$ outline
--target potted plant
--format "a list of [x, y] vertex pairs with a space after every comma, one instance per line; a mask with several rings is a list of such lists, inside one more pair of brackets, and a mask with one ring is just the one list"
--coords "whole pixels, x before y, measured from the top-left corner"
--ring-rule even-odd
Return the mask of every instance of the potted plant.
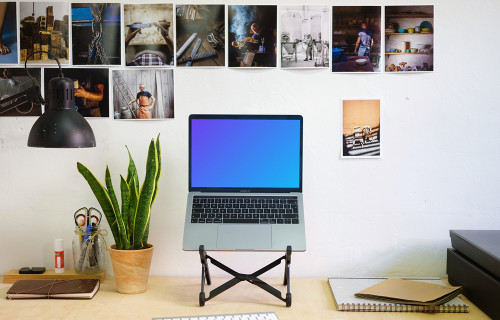
[[107, 220], [116, 244], [109, 247], [111, 259], [118, 291], [122, 293], [140, 293], [146, 291], [153, 249], [153, 245], [148, 244], [149, 226], [152, 206], [156, 198], [158, 189], [158, 182], [161, 175], [161, 155], [159, 135], [155, 143], [153, 138], [149, 145], [144, 183], [140, 186], [135, 164], [127, 146], [129, 161], [126, 179], [120, 174], [121, 208], [112, 184], [109, 167], [106, 167], [105, 178], [105, 187], [101, 184], [88, 168], [79, 162], [77, 164], [77, 169], [86, 180], [97, 199]]

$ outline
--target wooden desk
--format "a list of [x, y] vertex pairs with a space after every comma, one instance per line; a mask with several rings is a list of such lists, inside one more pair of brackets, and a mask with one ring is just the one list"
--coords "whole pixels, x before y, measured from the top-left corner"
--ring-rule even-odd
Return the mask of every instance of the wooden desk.
[[[489, 319], [486, 315], [465, 298], [461, 297], [470, 307], [470, 313], [457, 314], [447, 313], [437, 314], [382, 312], [341, 312], [336, 309], [327, 279], [312, 279], [305, 278], [291, 279], [292, 299], [292, 306], [288, 309], [284, 303], [257, 287], [246, 282], [241, 283], [211, 300], [203, 307], [198, 307], [198, 296], [200, 289], [200, 278], [174, 278], [152, 277], [149, 281], [149, 288], [146, 293], [133, 295], [120, 294], [116, 292], [114, 279], [108, 278], [102, 283], [99, 291], [92, 300], [45, 300], [6, 300], [5, 294], [11, 284], [0, 284], [0, 292], [3, 296], [0, 300], [0, 319], [151, 319], [155, 317], [164, 317], [274, 311], [281, 320], [295, 319], [299, 320], [318, 319], [333, 320], [337, 319], [354, 320], [360, 319], [389, 320], [411, 319], [460, 320]], [[282, 279], [263, 279], [274, 286], [283, 288], [282, 292], [286, 292], [286, 287], [281, 286]], [[228, 279], [214, 278], [211, 286], [206, 286], [206, 290], [210, 290]]]

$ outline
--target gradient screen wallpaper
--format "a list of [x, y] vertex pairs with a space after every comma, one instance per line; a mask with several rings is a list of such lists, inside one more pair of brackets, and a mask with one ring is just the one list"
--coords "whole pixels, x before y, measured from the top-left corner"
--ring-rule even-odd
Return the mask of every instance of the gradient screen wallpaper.
[[297, 119], [191, 119], [191, 188], [299, 188], [301, 173], [301, 120]]

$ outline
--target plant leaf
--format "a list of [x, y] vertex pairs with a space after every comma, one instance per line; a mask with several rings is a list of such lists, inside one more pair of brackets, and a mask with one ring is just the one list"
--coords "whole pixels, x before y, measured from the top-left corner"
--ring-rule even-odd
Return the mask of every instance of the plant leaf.
[[109, 197], [111, 201], [112, 207], [115, 213], [118, 229], [121, 241], [121, 249], [128, 249], [130, 246], [127, 236], [125, 224], [123, 219], [112, 183], [109, 167], [107, 165], [105, 175], [106, 188], [107, 187]]
[[[158, 191], [158, 186], [159, 180], [161, 176], [162, 168], [161, 154], [160, 139], [159, 141], [160, 134], [158, 134], [156, 142], [156, 152], [158, 160], [158, 170], [155, 179], [155, 187], [152, 200], [151, 203], [151, 208], [156, 198]], [[150, 220], [149, 218], [142, 240], [143, 244], [147, 244], [149, 232]]]
[[156, 155], [158, 158], [158, 172], [156, 173], [155, 182], [155, 190], [153, 194], [153, 200], [151, 201], [151, 205], [152, 207], [156, 199], [156, 195], [158, 194], [158, 182], [160, 181], [161, 173], [161, 155], [160, 138], [160, 134], [158, 134], [158, 136], [156, 139]]
[[148, 228], [151, 210], [151, 203], [153, 196], [155, 185], [155, 180], [158, 170], [158, 159], [154, 139], [152, 139], [148, 150], [145, 179], [140, 191], [138, 204], [136, 212], [133, 247], [137, 249], [143, 248], [148, 244], [143, 241], [143, 236], [145, 235]]
[[128, 224], [130, 232], [129, 235], [129, 240], [132, 245], [133, 245], [134, 233], [135, 227], [136, 213], [138, 202], [139, 197], [136, 185], [135, 184], [135, 180], [131, 179], [129, 187], [130, 191], [130, 200], [128, 218]]
[[117, 247], [121, 247], [121, 240], [120, 235], [116, 221], [115, 211], [113, 209], [112, 203], [107, 191], [103, 186], [92, 173], [89, 169], [82, 164], [77, 161], [77, 168], [81, 175], [85, 178], [99, 203], [102, 209], [107, 220], [115, 241]]
[[121, 195], [122, 205], [121, 210], [122, 214], [122, 218], [124, 222], [126, 231], [127, 239], [129, 239], [128, 235], [130, 234], [130, 227], [128, 221], [129, 221], [128, 217], [129, 213], [130, 201], [130, 190], [128, 185], [126, 181], [123, 177], [124, 176], [120, 175], [121, 182], [120, 183]]
[[158, 170], [155, 179], [155, 187], [152, 200], [151, 205], [152, 206], [156, 199], [157, 194], [158, 192], [158, 188], [159, 180], [161, 176], [162, 168], [161, 155], [160, 138], [159, 140], [160, 134], [158, 134], [156, 142], [156, 152], [158, 160]]
[[131, 180], [134, 180], [136, 188], [139, 188], [139, 182], [137, 170], [135, 163], [128, 148], [128, 146], [126, 146], [129, 157], [129, 164], [127, 172], [127, 179], [126, 179], [129, 186], [131, 185]]
[[129, 186], [130, 192], [130, 201], [128, 219], [129, 231], [130, 229], [129, 238], [130, 243], [133, 247], [134, 242], [134, 238], [135, 232], [134, 234], [136, 218], [137, 213], [136, 213], [139, 196], [139, 181], [138, 177], [137, 170], [135, 163], [127, 146], [126, 146], [129, 158], [129, 164], [127, 172], [127, 182]]

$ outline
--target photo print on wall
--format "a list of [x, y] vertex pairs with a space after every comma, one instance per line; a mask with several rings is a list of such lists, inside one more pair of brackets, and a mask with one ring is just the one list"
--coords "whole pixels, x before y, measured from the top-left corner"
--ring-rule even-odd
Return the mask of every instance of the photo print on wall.
[[174, 66], [174, 61], [173, 8], [173, 4], [124, 4], [124, 11], [125, 58], [127, 66]]
[[18, 52], [17, 35], [16, 12], [16, 2], [0, 2], [0, 64], [18, 64]]
[[228, 49], [228, 59], [229, 67], [276, 67], [276, 50], [277, 6], [273, 5], [228, 5], [228, 19], [229, 23], [228, 42], [231, 44]]
[[306, 68], [329, 67], [330, 52], [329, 48], [330, 38], [330, 29], [329, 6], [323, 5], [295, 5], [291, 6], [280, 6], [280, 28], [281, 68]]
[[[100, 117], [105, 118], [109, 117], [109, 70], [106, 68], [63, 68], [64, 76], [73, 80], [75, 91], [75, 108], [83, 117]], [[44, 88], [46, 100], [49, 100], [48, 83], [50, 79], [58, 76], [58, 68], [44, 68]]]
[[[0, 100], [2, 100], [24, 91], [34, 86], [33, 82], [24, 68], [0, 68]], [[30, 101], [29, 101], [7, 112], [0, 114], [0, 116], [38, 116], [42, 114], [41, 104], [36, 104]], [[28, 68], [30, 73], [34, 78], [39, 86], [41, 82], [41, 68]], [[7, 102], [6, 104], [1, 106], [8, 106]]]
[[332, 72], [380, 72], [381, 42], [381, 6], [333, 6], [332, 9]]
[[50, 54], [44, 53], [32, 54], [37, 51], [42, 51], [49, 52], [57, 58], [61, 64], [69, 64], [69, 34], [68, 30], [69, 12], [69, 3], [63, 2], [56, 3], [40, 2], [19, 2], [20, 10], [20, 48], [19, 53], [21, 63], [25, 61], [29, 56], [30, 64], [56, 64], [56, 62]]
[[342, 143], [341, 158], [380, 158], [381, 154], [381, 99], [344, 99], [341, 101]]
[[179, 67], [200, 66], [225, 66], [225, 10], [224, 5], [177, 5], [176, 9], [177, 65]]
[[120, 3], [72, 3], [72, 37], [73, 65], [121, 65], [120, 19]]
[[434, 51], [433, 27], [434, 21], [434, 6], [430, 5], [417, 5], [413, 6], [385, 6], [385, 72], [416, 71], [434, 71], [433, 59]]
[[112, 74], [113, 80], [113, 97], [114, 119], [140, 119], [144, 120], [151, 119], [165, 119], [174, 117], [174, 78], [172, 69], [158, 69], [138, 70], [114, 70]]

